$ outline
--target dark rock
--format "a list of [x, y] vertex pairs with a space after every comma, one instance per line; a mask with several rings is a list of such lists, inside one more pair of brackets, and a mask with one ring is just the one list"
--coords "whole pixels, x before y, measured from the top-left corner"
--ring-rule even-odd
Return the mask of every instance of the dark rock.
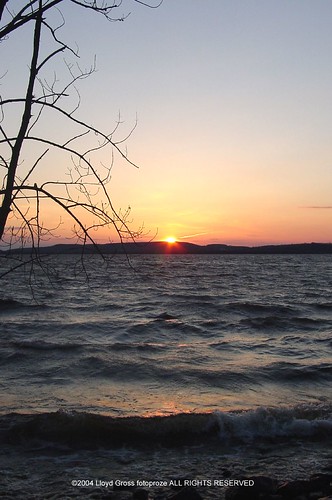
[[328, 474], [315, 474], [317, 475], [311, 476], [310, 480], [303, 480], [289, 481], [283, 484], [277, 489], [277, 493], [281, 495], [285, 498], [291, 499], [302, 496], [304, 498], [318, 499], [330, 494], [332, 494], [332, 489], [331, 485], [332, 475]]
[[324, 474], [320, 473], [312, 476], [311, 476], [309, 481], [310, 485], [310, 491], [313, 492], [317, 492], [321, 493], [321, 496], [331, 495], [332, 493], [332, 474]]
[[228, 500], [248, 500], [247, 491], [246, 493], [245, 488], [237, 487], [231, 487], [226, 490], [225, 495], [225, 499]]
[[331, 483], [332, 481], [332, 473], [317, 473], [311, 476], [310, 475], [310, 480], [319, 479], [323, 481], [325, 481]]
[[254, 485], [251, 487], [249, 487], [251, 493], [254, 493], [258, 495], [262, 495], [273, 494], [277, 492], [277, 488], [278, 484], [276, 480], [271, 478], [267, 476], [251, 476], [253, 477], [249, 477], [249, 479], [254, 481]]
[[281, 495], [282, 497], [291, 499], [305, 495], [310, 491], [310, 484], [308, 480], [297, 480], [293, 481], [289, 481], [283, 484], [277, 488], [277, 494]]
[[203, 500], [203, 497], [199, 494], [195, 488], [190, 487], [186, 487], [182, 489], [177, 493], [169, 498], [169, 500]]
[[138, 489], [133, 492], [133, 500], [148, 500], [149, 496], [149, 494], [147, 490], [143, 489]]
[[259, 499], [259, 495], [250, 491], [251, 487], [237, 486], [233, 486], [235, 487], [230, 487], [226, 490], [225, 495], [225, 499], [228, 500], [257, 500]]
[[253, 486], [237, 486], [229, 487], [226, 491], [225, 496], [226, 500], [257, 500], [265, 498], [270, 498], [270, 496], [276, 493], [277, 489], [277, 481], [267, 476], [253, 476], [248, 478], [243, 478], [254, 482]]

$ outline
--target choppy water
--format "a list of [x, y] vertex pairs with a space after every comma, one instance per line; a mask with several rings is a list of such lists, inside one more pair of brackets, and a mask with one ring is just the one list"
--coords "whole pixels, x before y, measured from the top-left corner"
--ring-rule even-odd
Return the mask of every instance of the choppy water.
[[[88, 283], [83, 275], [76, 276], [76, 256], [59, 256], [51, 260], [52, 275], [32, 275], [34, 300], [24, 278], [24, 268], [2, 279], [0, 297], [1, 434], [4, 444], [16, 447], [38, 442], [77, 448], [108, 448], [151, 446], [212, 446], [214, 450], [237, 450], [253, 442], [293, 440], [307, 446], [315, 442], [321, 447], [332, 434], [331, 399], [332, 263], [329, 255], [295, 256], [248, 256], [148, 255], [131, 257], [131, 268], [124, 256], [114, 258], [107, 269], [96, 256], [85, 262], [90, 279]], [[320, 449], [319, 455], [323, 461], [326, 454]]]

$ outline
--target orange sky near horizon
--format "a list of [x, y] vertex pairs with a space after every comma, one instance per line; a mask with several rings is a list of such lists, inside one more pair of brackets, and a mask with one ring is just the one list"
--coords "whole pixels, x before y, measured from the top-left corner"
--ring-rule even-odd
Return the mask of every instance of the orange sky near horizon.
[[[109, 186], [113, 204], [119, 210], [131, 207], [130, 228], [135, 230], [143, 225], [141, 241], [162, 240], [168, 237], [200, 244], [219, 243], [252, 246], [266, 244], [313, 242], [332, 242], [332, 66], [330, 62], [332, 47], [332, 2], [304, 0], [272, 2], [260, 0], [210, 0], [207, 8], [204, 2], [165, 0], [157, 10], [129, 3], [132, 13], [124, 23], [109, 23], [82, 11], [79, 21], [72, 16], [74, 5], [63, 8], [68, 21], [63, 30], [68, 40], [78, 42], [83, 66], [88, 66], [96, 53], [98, 71], [78, 85], [82, 101], [77, 117], [88, 117], [92, 124], [106, 131], [113, 128], [121, 111], [120, 135], [126, 136], [138, 116], [138, 126], [125, 144], [130, 158], [138, 165], [138, 170], [116, 157]], [[2, 64], [9, 69], [2, 82], [3, 88], [17, 93], [31, 54], [21, 39], [13, 37], [3, 42], [11, 48]], [[72, 163], [57, 153], [47, 159], [36, 175], [36, 183], [51, 178], [63, 178]], [[61, 215], [61, 224], [46, 244], [72, 241], [71, 225], [66, 216]], [[60, 219], [60, 212], [49, 201], [42, 216], [45, 225], [56, 228]], [[63, 141], [66, 132], [58, 122], [48, 121], [44, 131], [50, 137], [58, 134]], [[116, 241], [116, 233], [102, 229], [92, 235], [99, 242]], [[110, 156], [101, 154], [99, 160], [106, 164], [110, 162]], [[96, 34], [93, 38], [84, 36], [90, 29]], [[22, 168], [30, 169], [27, 155]], [[22, 58], [17, 67], [16, 54]]]

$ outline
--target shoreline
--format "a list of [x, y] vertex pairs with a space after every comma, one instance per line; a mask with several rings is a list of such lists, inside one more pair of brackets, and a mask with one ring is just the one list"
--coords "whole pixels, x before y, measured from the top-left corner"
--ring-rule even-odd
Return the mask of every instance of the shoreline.
[[[325, 485], [327, 476], [331, 481], [332, 467], [329, 444], [323, 443], [259, 443], [221, 448], [217, 446], [182, 446], [178, 448], [148, 447], [141, 449], [126, 446], [111, 450], [106, 447], [95, 449], [77, 449], [33, 440], [28, 447], [26, 442], [16, 446], [3, 446], [0, 455], [0, 465], [3, 472], [0, 482], [0, 490], [5, 498], [14, 498], [30, 500], [73, 498], [126, 500], [136, 499], [163, 500], [239, 500], [252, 500], [260, 498], [278, 500], [297, 498], [300, 493], [305, 500], [304, 492], [313, 493], [312, 487], [322, 483], [311, 481], [314, 475], [324, 474], [323, 481]], [[246, 486], [237, 481], [254, 480], [254, 484]], [[280, 495], [279, 487], [288, 485], [284, 491], [288, 496]], [[160, 487], [149, 482], [163, 482]], [[318, 500], [323, 495], [309, 497]], [[324, 489], [324, 496], [332, 492]], [[257, 496], [258, 490], [265, 496]], [[256, 496], [247, 495], [254, 492]]]
[[[138, 242], [117, 243], [99, 244], [95, 245], [89, 244], [84, 245], [78, 244], [58, 244], [47, 246], [40, 246], [38, 249], [38, 255], [59, 255], [63, 254], [74, 255], [78, 254], [105, 255], [153, 255], [158, 254], [185, 255], [296, 255], [321, 255], [332, 254], [332, 243], [323, 243], [315, 242], [307, 243], [279, 244], [252, 246], [217, 244], [200, 245], [187, 242], [177, 241], [173, 243], [169, 243], [164, 241], [154, 241], [146, 242], [136, 241]], [[33, 249], [28, 247], [13, 249], [6, 251], [0, 249], [0, 257], [20, 255], [30, 255]]]

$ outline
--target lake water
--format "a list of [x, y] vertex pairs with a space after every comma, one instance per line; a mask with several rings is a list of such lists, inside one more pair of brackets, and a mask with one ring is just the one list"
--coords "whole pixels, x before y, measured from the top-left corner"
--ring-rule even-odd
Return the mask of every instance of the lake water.
[[[130, 256], [130, 264], [125, 256], [114, 256], [106, 267], [99, 258], [92, 256], [85, 261], [86, 273], [80, 273], [81, 265], [77, 256], [64, 255], [46, 259], [49, 274], [32, 273], [22, 268], [1, 279], [0, 306], [0, 377], [1, 399], [0, 436], [6, 449], [2, 489], [12, 495], [15, 477], [18, 498], [46, 498], [50, 488], [45, 478], [52, 469], [53, 498], [64, 498], [63, 491], [82, 496], [82, 488], [70, 486], [69, 478], [111, 477], [134, 478], [175, 476], [180, 461], [183, 474], [194, 477], [220, 473], [221, 463], [235, 474], [272, 470], [276, 474], [304, 475], [326, 466], [329, 454], [325, 443], [332, 435], [331, 397], [332, 261], [329, 255], [152, 255]], [[39, 462], [38, 487], [29, 473], [22, 480], [28, 449], [31, 463]], [[204, 492], [212, 498], [221, 498], [220, 492]], [[88, 498], [91, 487], [83, 491]], [[97, 488], [102, 496], [106, 488]]]

